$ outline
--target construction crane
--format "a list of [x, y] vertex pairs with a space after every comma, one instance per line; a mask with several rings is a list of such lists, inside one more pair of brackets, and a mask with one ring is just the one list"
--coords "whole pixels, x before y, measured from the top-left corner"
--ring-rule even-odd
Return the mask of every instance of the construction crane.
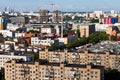
[[54, 9], [55, 4], [53, 3], [51, 4], [52, 8], [52, 12]]
[[39, 9], [37, 10], [41, 10], [42, 6], [38, 6], [37, 8]]

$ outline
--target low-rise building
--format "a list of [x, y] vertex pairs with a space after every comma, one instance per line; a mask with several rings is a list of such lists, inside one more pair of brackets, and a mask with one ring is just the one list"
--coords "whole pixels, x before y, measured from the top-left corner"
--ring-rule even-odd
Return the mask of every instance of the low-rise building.
[[55, 26], [49, 25], [44, 25], [41, 29], [41, 33], [56, 33], [54, 27]]
[[51, 46], [51, 44], [58, 44], [58, 40], [56, 39], [47, 38], [49, 39], [45, 38], [47, 39], [45, 39], [37, 37], [31, 37], [31, 45], [40, 45], [47, 46]]
[[116, 26], [112, 25], [114, 26], [109, 26], [106, 28], [106, 32], [107, 34], [116, 36], [119, 31], [119, 27], [117, 26]]
[[66, 37], [62, 37], [58, 38], [59, 42], [59, 45], [62, 45], [70, 43], [76, 41], [78, 38], [79, 37], [75, 34], [71, 35], [67, 35]]
[[25, 17], [21, 17], [17, 16], [18, 17], [11, 17], [11, 19], [10, 17], [11, 23], [16, 24], [21, 24], [25, 23]]
[[0, 30], [0, 33], [5, 37], [14, 37], [15, 35], [16, 34], [12, 31], [8, 30]]

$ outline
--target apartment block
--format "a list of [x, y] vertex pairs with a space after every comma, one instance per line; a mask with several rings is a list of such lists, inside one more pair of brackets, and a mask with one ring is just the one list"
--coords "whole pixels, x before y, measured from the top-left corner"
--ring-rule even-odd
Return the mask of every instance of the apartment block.
[[89, 37], [89, 35], [95, 32], [95, 25], [93, 24], [82, 24], [80, 27], [80, 37]]
[[17, 61], [14, 60], [10, 61], [6, 63], [5, 64], [5, 79], [8, 80], [104, 80], [104, 67], [100, 66], [88, 65], [72, 64], [68, 64], [67, 62], [61, 63], [51, 63], [47, 61], [43, 60], [41, 60], [31, 63], [33, 62], [26, 62], [15, 60]]
[[107, 68], [118, 69], [120, 72], [120, 55], [114, 54], [110, 54], [109, 52], [103, 53], [89, 53], [88, 51], [80, 52], [75, 51], [71, 52], [67, 51], [68, 50], [62, 51], [57, 50], [59, 51], [48, 51], [48, 49], [44, 50], [46, 51], [40, 51], [39, 54], [39, 59], [45, 59], [51, 62], [58, 62], [56, 63], [63, 62], [65, 60], [69, 62], [71, 64], [85, 64], [92, 63], [96, 65], [105, 66], [105, 68]]
[[89, 37], [89, 35], [95, 32], [95, 24], [86, 24], [76, 23], [72, 25], [72, 29], [75, 30], [80, 30], [80, 37]]
[[48, 16], [49, 12], [48, 10], [40, 10], [39, 13], [40, 19], [40, 23], [45, 23], [43, 22], [47, 23], [49, 20], [49, 14]]
[[34, 57], [33, 59], [33, 55], [28, 54], [24, 54], [20, 52], [0, 52], [0, 68], [3, 68], [5, 63], [5, 62], [9, 61], [13, 59], [21, 59], [25, 61], [33, 61]]
[[61, 22], [61, 13], [62, 15], [61, 11], [57, 10], [55, 11], [53, 11], [52, 16], [52, 22], [56, 23]]

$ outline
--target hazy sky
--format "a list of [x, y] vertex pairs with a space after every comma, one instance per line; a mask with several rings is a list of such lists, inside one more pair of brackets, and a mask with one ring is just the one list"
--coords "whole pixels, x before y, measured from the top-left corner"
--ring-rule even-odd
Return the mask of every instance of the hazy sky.
[[36, 10], [40, 8], [43, 9], [47, 9], [52, 10], [51, 4], [53, 3], [57, 5], [54, 6], [54, 10], [58, 9], [64, 11], [86, 11], [101, 10], [120, 10], [120, 0], [0, 0], [0, 10], [3, 11], [5, 7], [5, 6], [9, 6], [15, 10], [18, 11], [38, 11]]

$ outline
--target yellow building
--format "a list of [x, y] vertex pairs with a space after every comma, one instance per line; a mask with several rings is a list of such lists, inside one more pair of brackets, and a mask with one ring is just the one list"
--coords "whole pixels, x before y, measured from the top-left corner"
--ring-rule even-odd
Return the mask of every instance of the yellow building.
[[58, 38], [60, 44], [67, 44], [75, 41], [79, 38], [78, 37], [75, 33], [74, 35], [69, 35], [65, 37], [62, 37]]
[[72, 25], [72, 29], [75, 30], [80, 30], [80, 37], [89, 37], [89, 35], [95, 32], [95, 24], [86, 24], [76, 23]]
[[17, 61], [14, 60], [10, 61], [6, 63], [5, 64], [5, 79], [8, 80], [104, 80], [104, 68], [102, 66], [86, 65], [75, 64], [59, 63], [50, 63], [46, 61], [42, 61], [40, 60], [36, 62], [32, 63], [28, 62]]
[[85, 64], [92, 63], [96, 65], [105, 66], [105, 68], [107, 68], [118, 69], [120, 72], [120, 55], [113, 54], [107, 53], [109, 52], [103, 53], [89, 53], [88, 51], [80, 52], [75, 51], [77, 52], [68, 52], [67, 50], [63, 51], [48, 51], [47, 49], [44, 51], [40, 51], [39, 54], [39, 59], [45, 59], [49, 61], [50, 62], [59, 62], [57, 63], [62, 62], [65, 60], [69, 62], [71, 64]]

